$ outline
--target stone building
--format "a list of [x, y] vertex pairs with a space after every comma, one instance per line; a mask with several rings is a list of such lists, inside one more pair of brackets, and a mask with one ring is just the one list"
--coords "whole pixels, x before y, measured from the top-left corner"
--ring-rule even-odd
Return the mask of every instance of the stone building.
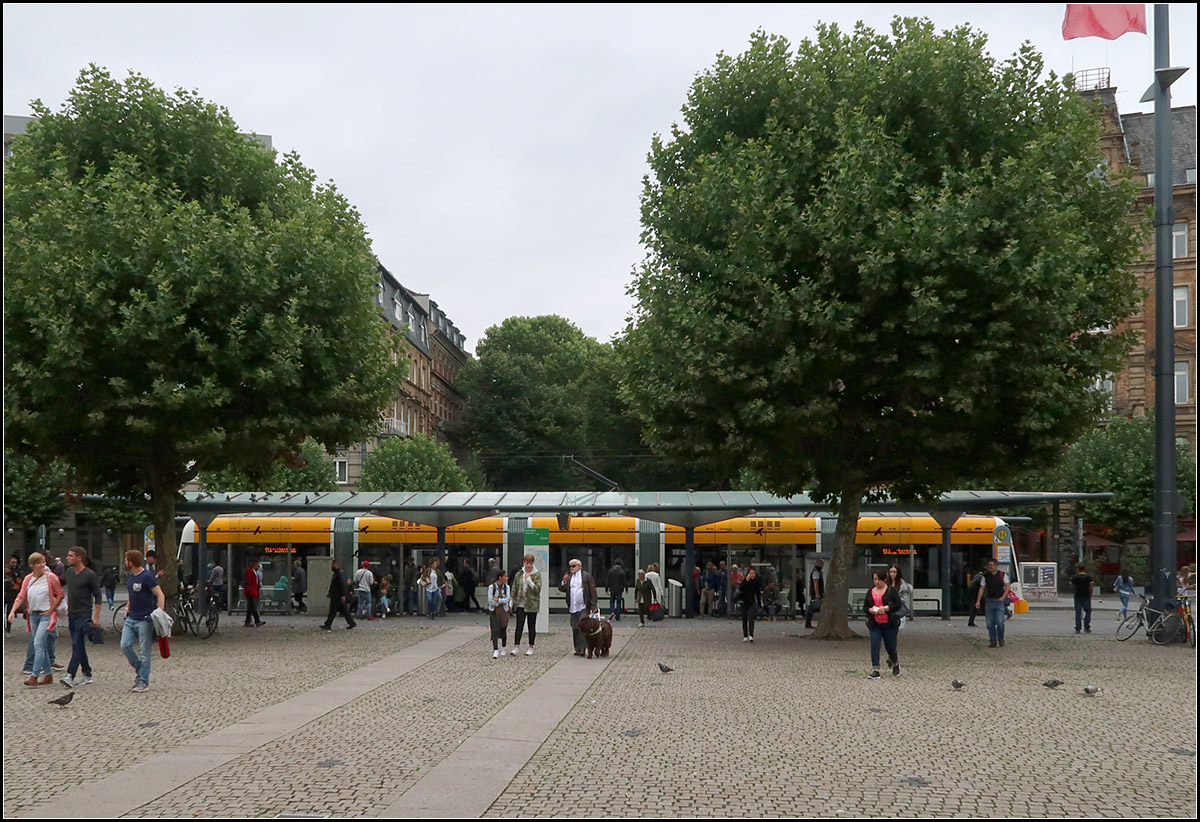
[[[1188, 441], [1194, 455], [1196, 448], [1196, 304], [1196, 106], [1173, 108], [1173, 146], [1172, 172], [1174, 223], [1172, 237], [1173, 265], [1173, 321], [1175, 336], [1175, 413], [1177, 438]], [[1117, 170], [1133, 167], [1142, 182], [1133, 217], [1141, 220], [1153, 205], [1155, 156], [1153, 113], [1120, 114], [1107, 68], [1079, 73], [1077, 77], [1086, 95], [1100, 99], [1104, 106], [1104, 132], [1100, 148], [1110, 168]], [[1145, 294], [1137, 310], [1119, 327], [1133, 329], [1137, 338], [1127, 357], [1125, 367], [1111, 377], [1112, 414], [1127, 416], [1148, 414], [1154, 411], [1155, 377], [1154, 373], [1156, 320], [1155, 301], [1155, 260], [1154, 237], [1149, 233], [1134, 271]]]

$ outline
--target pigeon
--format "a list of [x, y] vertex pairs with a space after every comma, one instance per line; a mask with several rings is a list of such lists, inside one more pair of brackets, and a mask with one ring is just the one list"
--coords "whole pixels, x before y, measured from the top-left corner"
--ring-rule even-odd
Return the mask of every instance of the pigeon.
[[48, 704], [55, 704], [64, 707], [72, 700], [75, 694], [71, 691], [55, 699], [49, 700]]
[[951, 684], [954, 690], [960, 690], [965, 686], [966, 682], [956, 679], [951, 682]]
[[661, 672], [665, 673], [669, 673], [674, 670], [661, 662], [657, 665]]
[[1090, 696], [1094, 696], [1100, 693], [1102, 690], [1099, 686], [1088, 685], [1083, 688], [1084, 693]]
[[1063, 681], [1056, 679], [1052, 679], [1043, 683], [1043, 686], [1049, 689], [1055, 689], [1059, 686], [1063, 684]]

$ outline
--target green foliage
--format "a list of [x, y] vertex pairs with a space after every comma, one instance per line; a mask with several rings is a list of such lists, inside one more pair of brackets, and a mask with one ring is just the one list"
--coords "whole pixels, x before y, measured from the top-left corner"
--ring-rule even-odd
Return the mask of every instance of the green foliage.
[[687, 466], [651, 453], [641, 438], [641, 425], [621, 398], [619, 364], [610, 345], [599, 343], [567, 320], [557, 316], [512, 317], [488, 330], [477, 346], [477, 357], [459, 373], [458, 384], [466, 399], [466, 418], [453, 434], [478, 458], [492, 490], [568, 490], [603, 486], [563, 460], [568, 454], [625, 488], [697, 487], [696, 473]]
[[403, 376], [389, 361], [388, 343], [373, 302], [375, 265], [360, 217], [331, 184], [320, 184], [293, 154], [281, 159], [239, 130], [227, 111], [182, 88], [169, 95], [132, 72], [122, 84], [94, 65], [82, 72], [60, 114], [34, 100], [37, 119], [14, 143], [5, 169], [6, 407], [11, 432], [44, 454], [63, 456], [90, 486], [151, 496], [155, 526], [165, 544], [174, 540], [174, 500], [180, 486], [199, 472], [264, 466], [308, 435], [330, 449], [365, 437]]
[[[803, 492], [839, 501], [839, 518], [853, 523], [868, 488], [925, 500], [969, 477], [1005, 478], [1051, 464], [1064, 446], [1092, 423], [1104, 402], [1092, 384], [1101, 373], [1117, 368], [1128, 337], [1087, 331], [1116, 324], [1136, 305], [1137, 287], [1127, 268], [1138, 250], [1138, 233], [1128, 220], [1134, 185], [1100, 175], [1097, 114], [1063, 80], [1042, 78], [1042, 59], [1028, 44], [1002, 64], [986, 54], [984, 35], [964, 27], [938, 33], [928, 20], [896, 19], [890, 37], [859, 25], [851, 35], [825, 24], [793, 51], [785, 39], [757, 32], [741, 56], [723, 55], [693, 83], [680, 125], [653, 141], [642, 201], [643, 237], [650, 251], [630, 291], [637, 300], [620, 350], [630, 404], [645, 421], [648, 442], [665, 453], [715, 466], [717, 474], [752, 468], [778, 494]], [[850, 545], [834, 562], [828, 586], [835, 608], [853, 556], [853, 530], [838, 536]]]
[[334, 491], [338, 488], [333, 460], [317, 442], [307, 439], [299, 445], [296, 453], [278, 459], [269, 466], [269, 472], [259, 478], [248, 472], [230, 468], [200, 475], [201, 488], [214, 491], [256, 491], [279, 492], [302, 491]]
[[[1112, 528], [1114, 541], [1123, 542], [1147, 535], [1153, 528], [1155, 455], [1154, 422], [1152, 417], [1113, 418], [1106, 426], [1087, 433], [1068, 449], [1059, 469], [1057, 479], [1063, 490], [1082, 492], [1113, 492], [1111, 500], [1079, 502], [1075, 511], [1089, 522]], [[1196, 483], [1196, 463], [1186, 445], [1178, 444], [1176, 457], [1177, 467], [1176, 477], [1177, 489], [1185, 500], [1180, 516], [1189, 516], [1195, 509]]]
[[937, 34], [929, 21], [896, 20], [892, 39], [860, 26], [849, 36], [828, 25], [792, 52], [785, 40], [758, 32], [740, 57], [723, 56], [692, 85], [681, 126], [653, 144], [643, 198], [643, 223], [650, 254], [632, 289], [637, 301], [624, 346], [632, 404], [645, 418], [652, 444], [680, 454], [759, 470], [777, 491], [838, 495], [843, 489], [887, 486], [898, 496], [927, 496], [981, 473], [1003, 478], [1020, 469], [1049, 463], [1099, 412], [1101, 399], [1091, 387], [1096, 376], [1117, 364], [1125, 339], [1085, 331], [1121, 320], [1134, 306], [1135, 282], [1125, 269], [1138, 247], [1127, 217], [1133, 189], [1097, 177], [1099, 127], [1093, 113], [1062, 81], [1039, 81], [1043, 61], [1029, 46], [1001, 65], [985, 54], [983, 36], [964, 27]]
[[4, 456], [4, 510], [5, 520], [8, 525], [29, 528], [56, 523], [64, 516], [66, 508], [62, 496], [67, 484], [67, 465], [61, 460], [52, 460], [47, 463], [40, 463], [32, 457], [5, 447]]
[[447, 446], [423, 435], [410, 438], [389, 437], [367, 455], [362, 468], [360, 487], [362, 491], [385, 492], [399, 491], [422, 492], [446, 492], [471, 490], [471, 484], [465, 471], [459, 467]]

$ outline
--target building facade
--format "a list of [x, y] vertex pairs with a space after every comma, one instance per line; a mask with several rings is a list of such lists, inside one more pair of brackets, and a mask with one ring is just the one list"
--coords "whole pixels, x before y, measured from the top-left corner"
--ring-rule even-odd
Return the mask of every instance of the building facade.
[[[1174, 371], [1176, 437], [1187, 441], [1194, 455], [1197, 441], [1196, 270], [1196, 106], [1173, 108], [1172, 186], [1173, 194], [1173, 300], [1171, 321], [1174, 327]], [[1153, 413], [1155, 402], [1155, 346], [1157, 322], [1155, 306], [1155, 240], [1151, 231], [1132, 270], [1145, 294], [1136, 312], [1117, 328], [1133, 330], [1136, 339], [1122, 369], [1110, 377], [1111, 410], [1114, 415], [1137, 416]], [[1116, 89], [1111, 86], [1107, 69], [1081, 73], [1086, 95], [1100, 99], [1104, 108], [1104, 132], [1100, 148], [1109, 167], [1114, 170], [1133, 169], [1142, 184], [1135, 206], [1134, 219], [1143, 220], [1154, 204], [1155, 143], [1152, 113], [1119, 114], [1116, 102]]]

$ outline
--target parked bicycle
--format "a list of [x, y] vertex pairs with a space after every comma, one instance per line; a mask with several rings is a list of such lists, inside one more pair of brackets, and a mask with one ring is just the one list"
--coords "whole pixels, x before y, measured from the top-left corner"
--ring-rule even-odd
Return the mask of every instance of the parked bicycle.
[[[1176, 610], [1160, 610], [1152, 608], [1144, 595], [1139, 595], [1142, 601], [1140, 608], [1117, 626], [1116, 638], [1120, 641], [1127, 640], [1136, 634], [1140, 629], [1144, 628], [1149, 639], [1159, 645], [1165, 645], [1175, 641], [1181, 631], [1187, 630], [1187, 624], [1183, 616]], [[1194, 626], [1190, 633], [1194, 645]], [[1188, 619], [1191, 616], [1189, 608]]]

